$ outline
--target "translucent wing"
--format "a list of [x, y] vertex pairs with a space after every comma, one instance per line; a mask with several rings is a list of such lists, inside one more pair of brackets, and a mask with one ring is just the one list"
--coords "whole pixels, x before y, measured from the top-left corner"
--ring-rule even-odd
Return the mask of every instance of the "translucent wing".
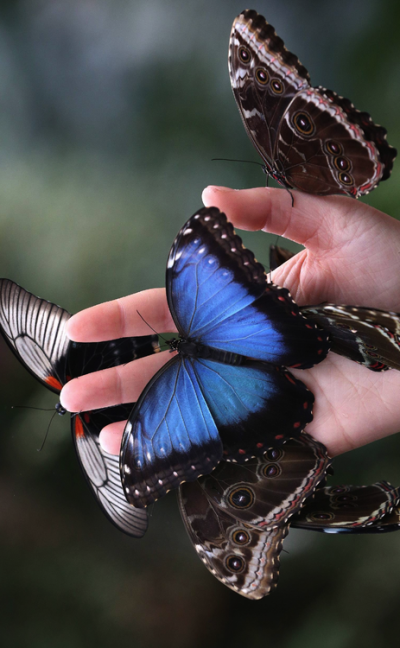
[[71, 417], [72, 433], [77, 454], [84, 474], [103, 511], [112, 522], [121, 530], [134, 537], [141, 537], [147, 529], [147, 513], [142, 509], [137, 509], [129, 505], [125, 497], [122, 487], [119, 466], [119, 457], [108, 453], [100, 446], [99, 437], [102, 428], [110, 423], [127, 419], [134, 404], [126, 404], [90, 412], [85, 412]]
[[52, 391], [58, 394], [66, 380], [66, 366], [69, 342], [65, 334], [65, 326], [70, 317], [68, 312], [56, 305], [35, 296], [10, 280], [6, 279], [0, 279], [0, 330], [7, 343], [22, 364], [41, 382]]
[[268, 283], [263, 266], [256, 261], [252, 252], [246, 249], [225, 216], [215, 208], [204, 208], [192, 217], [180, 231], [171, 249], [167, 269], [167, 296], [171, 312], [181, 335], [211, 347], [279, 365], [307, 368], [322, 360], [328, 351], [327, 335], [303, 318], [288, 291]]
[[[144, 336], [140, 338], [127, 338], [105, 342], [83, 344], [70, 342], [65, 333], [65, 324], [71, 316], [67, 311], [28, 292], [10, 280], [2, 279], [0, 283], [0, 329], [9, 346], [20, 361], [36, 378], [57, 395], [68, 380], [88, 373], [128, 362], [158, 350], [157, 336]], [[148, 526], [146, 512], [133, 509], [127, 503], [123, 491], [119, 471], [118, 459], [102, 450], [98, 438], [102, 427], [112, 422], [127, 419], [132, 405], [120, 406], [72, 416], [72, 432], [76, 450], [82, 469], [103, 511], [121, 530], [136, 537], [142, 536]]]

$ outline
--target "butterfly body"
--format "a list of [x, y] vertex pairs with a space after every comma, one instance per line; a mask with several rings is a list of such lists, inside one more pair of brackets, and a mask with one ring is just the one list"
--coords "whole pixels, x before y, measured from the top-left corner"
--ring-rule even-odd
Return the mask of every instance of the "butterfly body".
[[[0, 330], [6, 342], [16, 357], [41, 384], [58, 396], [63, 386], [71, 379], [91, 372], [129, 362], [139, 357], [153, 353], [158, 349], [157, 336], [145, 336], [141, 338], [128, 338], [95, 343], [79, 343], [70, 341], [65, 332], [65, 326], [71, 316], [65, 309], [35, 296], [8, 279], [0, 279]], [[71, 431], [76, 452], [84, 475], [103, 512], [120, 530], [134, 537], [141, 537], [147, 529], [147, 512], [133, 509], [125, 500], [120, 478], [118, 457], [105, 452], [100, 444], [99, 437], [102, 428], [110, 423], [127, 419], [133, 407], [132, 403], [89, 412], [82, 412], [71, 415]], [[58, 401], [55, 407], [58, 414], [64, 415], [66, 411]]]
[[386, 129], [375, 124], [367, 113], [358, 111], [350, 101], [323, 87], [311, 87], [309, 73], [295, 55], [288, 51], [269, 23], [253, 10], [246, 10], [237, 17], [232, 26], [229, 54], [229, 67], [232, 89], [245, 127], [249, 136], [264, 162], [264, 171], [285, 187], [321, 195], [342, 194], [357, 197], [366, 194], [390, 175], [397, 151], [386, 142]]
[[153, 378], [142, 393], [125, 429], [121, 449], [121, 475], [127, 498], [135, 506], [142, 508], [185, 481], [194, 481], [199, 475], [209, 473], [223, 457], [228, 460], [240, 462], [261, 454], [272, 445], [279, 445], [288, 437], [298, 436], [312, 416], [313, 395], [285, 367], [306, 368], [323, 359], [328, 349], [326, 335], [302, 317], [288, 291], [268, 282], [263, 266], [256, 261], [252, 252], [245, 247], [224, 214], [215, 208], [204, 208], [189, 219], [175, 239], [168, 257], [166, 279], [168, 304], [179, 335], [172, 343], [172, 349], [178, 352]]

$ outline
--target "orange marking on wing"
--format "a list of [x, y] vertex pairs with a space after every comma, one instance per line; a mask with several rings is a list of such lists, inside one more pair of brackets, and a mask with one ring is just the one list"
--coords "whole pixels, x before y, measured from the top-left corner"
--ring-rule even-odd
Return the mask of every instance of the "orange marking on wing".
[[48, 376], [45, 380], [46, 383], [50, 386], [60, 391], [61, 391], [62, 387], [62, 385], [59, 380], [58, 380], [53, 376]]
[[87, 412], [85, 412], [83, 416], [86, 423], [89, 423], [90, 421], [90, 414]]
[[75, 434], [77, 438], [84, 438], [85, 435], [83, 425], [81, 420], [79, 416], [76, 416], [75, 423]]

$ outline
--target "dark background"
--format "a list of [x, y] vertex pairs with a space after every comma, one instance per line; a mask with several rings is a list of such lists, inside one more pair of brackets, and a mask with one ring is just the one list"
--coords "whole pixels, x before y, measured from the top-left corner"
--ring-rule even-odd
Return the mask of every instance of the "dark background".
[[[201, 205], [200, 192], [208, 183], [239, 187], [262, 186], [266, 180], [256, 166], [211, 162], [212, 157], [258, 158], [242, 127], [230, 88], [227, 66], [228, 39], [233, 18], [245, 7], [235, 0], [186, 2], [182, 0], [29, 0], [0, 3], [0, 275], [13, 279], [27, 289], [74, 312], [95, 303], [164, 284], [165, 262], [171, 243], [181, 225]], [[150, 531], [138, 542], [122, 535], [102, 516], [81, 475], [70, 438], [68, 418], [54, 420], [44, 450], [39, 454], [51, 413], [9, 409], [16, 404], [53, 408], [55, 401], [18, 364], [5, 345], [1, 343], [0, 534], [0, 637], [4, 645], [34, 648], [67, 648], [119, 646], [193, 648], [206, 646], [312, 648], [388, 646], [398, 642], [398, 612], [400, 600], [400, 534], [372, 537], [332, 537], [292, 530], [285, 544], [278, 590], [260, 602], [250, 602], [225, 588], [206, 571], [186, 537], [173, 493], [151, 509]], [[314, 85], [323, 84], [352, 99], [358, 108], [367, 111], [388, 129], [390, 143], [399, 148], [400, 3], [387, 0], [311, 1], [272, 0], [255, 4], [309, 69]], [[335, 482], [368, 483], [384, 478], [400, 485], [400, 440], [395, 436], [337, 459]], [[400, 212], [399, 166], [390, 179], [365, 199], [396, 218]], [[268, 262], [268, 246], [273, 237], [258, 233], [244, 236], [261, 262]]]

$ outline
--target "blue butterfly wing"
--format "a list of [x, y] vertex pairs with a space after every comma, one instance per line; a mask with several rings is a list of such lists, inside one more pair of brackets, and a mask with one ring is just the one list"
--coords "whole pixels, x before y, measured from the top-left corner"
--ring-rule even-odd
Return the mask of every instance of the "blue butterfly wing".
[[167, 296], [173, 318], [181, 335], [211, 347], [280, 365], [307, 368], [321, 361], [326, 355], [329, 348], [327, 334], [303, 317], [287, 290], [268, 283], [263, 266], [255, 260], [253, 253], [245, 248], [224, 214], [216, 208], [204, 208], [195, 214], [180, 231], [170, 252], [167, 268]]
[[121, 476], [126, 496], [129, 502], [139, 508], [146, 506], [176, 487], [183, 481], [193, 481], [202, 474], [211, 472], [222, 457], [222, 445], [218, 431], [203, 394], [191, 362], [177, 355], [163, 367], [153, 378], [142, 393], [125, 429], [122, 442], [120, 462]]
[[224, 458], [242, 462], [256, 455], [262, 456], [267, 448], [279, 445], [285, 438], [298, 436], [308, 422], [312, 420], [313, 395], [301, 381], [295, 379], [286, 369], [256, 361], [248, 360], [238, 366], [219, 363], [211, 360], [199, 359], [190, 359], [199, 384], [203, 392], [210, 411], [219, 431], [224, 448]]

